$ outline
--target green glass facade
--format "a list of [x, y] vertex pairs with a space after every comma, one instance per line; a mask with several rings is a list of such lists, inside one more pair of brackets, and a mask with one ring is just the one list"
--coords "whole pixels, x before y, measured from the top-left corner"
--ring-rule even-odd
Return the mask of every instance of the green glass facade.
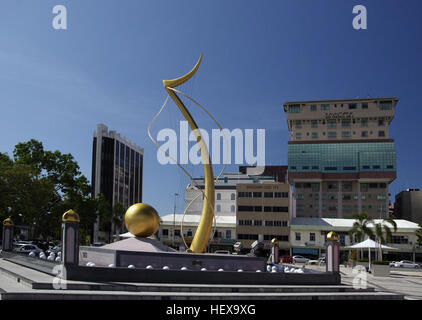
[[393, 142], [369, 142], [367, 143], [332, 143], [310, 144], [289, 144], [288, 149], [288, 168], [289, 172], [316, 172], [339, 173], [376, 172], [396, 172], [396, 155]]

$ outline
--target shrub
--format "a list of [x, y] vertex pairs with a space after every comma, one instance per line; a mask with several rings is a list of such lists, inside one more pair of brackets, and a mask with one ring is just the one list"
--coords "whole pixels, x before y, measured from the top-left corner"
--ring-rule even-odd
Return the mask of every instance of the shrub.
[[369, 260], [367, 259], [359, 259], [356, 261], [361, 262], [369, 262]]
[[373, 265], [389, 265], [389, 261], [383, 261], [375, 260], [371, 262]]

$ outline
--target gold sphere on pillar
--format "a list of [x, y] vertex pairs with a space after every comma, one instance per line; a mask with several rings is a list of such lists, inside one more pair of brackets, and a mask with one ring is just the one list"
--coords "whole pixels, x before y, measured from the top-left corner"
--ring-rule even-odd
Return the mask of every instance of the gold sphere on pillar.
[[125, 225], [128, 231], [134, 235], [138, 237], [147, 237], [152, 235], [158, 230], [159, 226], [160, 219], [158, 214], [156, 210], [148, 204], [142, 203], [136, 203], [128, 208], [125, 214], [124, 219]]

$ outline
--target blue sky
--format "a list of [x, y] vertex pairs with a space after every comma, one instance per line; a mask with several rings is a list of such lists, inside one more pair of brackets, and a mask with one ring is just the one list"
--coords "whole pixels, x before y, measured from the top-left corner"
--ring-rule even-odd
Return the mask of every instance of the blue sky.
[[[204, 60], [197, 75], [185, 90], [209, 109], [225, 128], [266, 128], [266, 158], [268, 164], [286, 164], [288, 135], [282, 103], [291, 100], [336, 99], [363, 97], [396, 96], [400, 99], [389, 135], [396, 141], [398, 177], [390, 186], [392, 196], [406, 188], [422, 187], [422, 172], [420, 164], [422, 156], [420, 123], [422, 116], [420, 92], [422, 87], [422, 2], [418, 0], [395, 1], [387, 0], [356, 1], [342, 0], [207, 1], [163, 0], [146, 1], [134, 0], [1, 0], [0, 5], [0, 151], [11, 154], [15, 144], [34, 138], [41, 140], [46, 148], [73, 154], [85, 176], [91, 177], [92, 136], [97, 124], [102, 123], [144, 148], [144, 201], [154, 206], [161, 215], [173, 212], [174, 192], [182, 193], [188, 181], [176, 166], [161, 166], [157, 161], [155, 147], [147, 137], [147, 126], [166, 97], [161, 81], [186, 73], [196, 61], [200, 53], [204, 53]], [[178, 128], [175, 124], [181, 117], [174, 104], [170, 104], [153, 126], [155, 134], [161, 128]], [[365, 5], [368, 11], [368, 30], [353, 30], [353, 5]], [[68, 13], [68, 30], [54, 30], [52, 8], [56, 5], [65, 5]], [[210, 125], [204, 114], [194, 112], [199, 124]], [[201, 175], [201, 168], [187, 166], [196, 175]], [[183, 202], [181, 196], [177, 203], [178, 211], [182, 210]]]

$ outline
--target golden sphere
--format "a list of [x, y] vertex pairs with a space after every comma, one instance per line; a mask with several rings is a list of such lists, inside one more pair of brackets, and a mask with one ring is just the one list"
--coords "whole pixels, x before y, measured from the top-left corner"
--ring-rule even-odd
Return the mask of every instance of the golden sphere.
[[125, 214], [124, 219], [125, 225], [128, 231], [134, 235], [138, 237], [147, 237], [152, 235], [158, 230], [160, 221], [159, 216], [156, 210], [152, 207], [147, 204], [143, 203], [136, 203], [128, 208]]

